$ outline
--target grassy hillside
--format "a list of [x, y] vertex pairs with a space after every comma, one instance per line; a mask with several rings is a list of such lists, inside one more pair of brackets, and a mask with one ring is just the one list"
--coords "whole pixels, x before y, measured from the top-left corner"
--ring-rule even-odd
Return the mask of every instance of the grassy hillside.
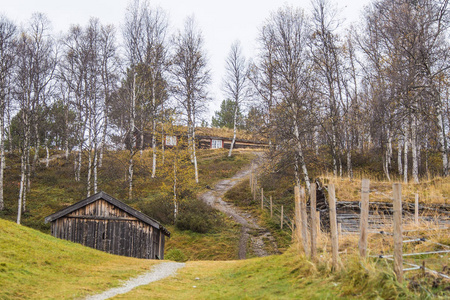
[[66, 241], [57, 239], [41, 232], [0, 219], [0, 299], [67, 299], [78, 298], [120, 285], [121, 281], [137, 275], [150, 269], [158, 261], [135, 259], [112, 255]]
[[[49, 227], [43, 223], [45, 216], [49, 215], [86, 197], [86, 186], [87, 168], [82, 168], [81, 181], [74, 181], [74, 157], [72, 156], [67, 160], [59, 158], [52, 161], [49, 168], [46, 168], [44, 162], [37, 166], [36, 171], [31, 178], [31, 190], [27, 196], [27, 210], [24, 214], [22, 220], [23, 224], [48, 233]], [[171, 197], [170, 193], [161, 189], [164, 184], [169, 185], [169, 179], [165, 178], [159, 165], [157, 169], [157, 178], [151, 178], [151, 169], [152, 159], [150, 150], [144, 150], [142, 156], [139, 152], [135, 157], [134, 178], [134, 196], [132, 200], [128, 201], [128, 183], [126, 177], [128, 166], [128, 153], [124, 151], [111, 151], [105, 152], [103, 164], [99, 171], [99, 190], [103, 190], [112, 196], [140, 210], [145, 203], [156, 198]], [[250, 161], [253, 156], [250, 151], [236, 151], [234, 157], [228, 158], [226, 150], [200, 150], [198, 155], [199, 173], [199, 184], [190, 186], [191, 197], [205, 189], [205, 185], [212, 185], [220, 179], [230, 177]], [[17, 214], [17, 200], [19, 188], [20, 172], [20, 157], [15, 153], [8, 153], [6, 162], [4, 195], [5, 199], [5, 210], [0, 213], [0, 218], [8, 219], [14, 222]], [[60, 154], [58, 151], [52, 154]], [[158, 159], [158, 164], [162, 163]]]
[[[184, 269], [179, 270], [178, 275], [137, 289], [129, 293], [118, 297], [118, 299], [201, 299], [222, 298], [231, 299], [256, 298], [263, 299], [334, 298], [338, 297], [353, 298], [409, 298], [413, 296], [407, 289], [396, 284], [391, 273], [385, 270], [378, 270], [355, 263], [344, 271], [332, 274], [327, 263], [315, 266], [291, 249], [285, 255], [240, 261], [212, 262], [201, 261], [188, 263]], [[0, 299], [75, 299], [120, 285], [121, 281], [147, 271], [156, 261], [135, 259], [111, 255], [55, 238], [32, 229], [4, 220], [0, 220]]]
[[[200, 234], [187, 230], [179, 230], [172, 224], [173, 220], [166, 217], [173, 215], [170, 205], [172, 197], [169, 190], [161, 188], [170, 184], [169, 180], [157, 168], [157, 178], [151, 178], [151, 150], [145, 150], [142, 154], [136, 153], [135, 162], [134, 198], [130, 201], [128, 197], [128, 184], [125, 177], [127, 170], [128, 153], [124, 151], [109, 151], [105, 153], [103, 165], [99, 170], [99, 188], [114, 197], [162, 222], [172, 233], [172, 237], [166, 242], [166, 254], [179, 260], [224, 260], [237, 258], [240, 227], [229, 220], [223, 215], [212, 210], [205, 211], [211, 222], [203, 226], [209, 230], [205, 233]], [[49, 224], [44, 224], [44, 218], [49, 215], [86, 197], [86, 182], [87, 170], [83, 169], [80, 183], [74, 180], [73, 161], [72, 155], [67, 161], [63, 158], [52, 160], [48, 169], [43, 162], [37, 168], [31, 179], [31, 191], [27, 197], [27, 209], [22, 218], [22, 224], [49, 234]], [[190, 185], [186, 190], [184, 204], [195, 198], [197, 194], [205, 190], [207, 185], [212, 186], [221, 179], [230, 177], [243, 167], [248, 164], [254, 155], [253, 151], [243, 150], [235, 151], [233, 157], [227, 158], [228, 150], [200, 150], [198, 154], [199, 176], [199, 184]], [[5, 210], [0, 212], [0, 218], [15, 221], [17, 214], [17, 202], [20, 165], [20, 158], [14, 153], [8, 153], [5, 185]], [[190, 210], [196, 210], [195, 206]], [[205, 210], [205, 206], [199, 208]]]

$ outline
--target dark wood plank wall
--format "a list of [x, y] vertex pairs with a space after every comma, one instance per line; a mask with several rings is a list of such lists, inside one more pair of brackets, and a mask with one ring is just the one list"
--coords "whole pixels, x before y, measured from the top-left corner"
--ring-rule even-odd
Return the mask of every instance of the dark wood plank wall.
[[79, 243], [86, 246], [114, 254], [140, 258], [153, 259], [158, 258], [163, 259], [164, 243], [165, 236], [159, 230], [148, 224], [141, 221], [122, 210], [101, 199], [52, 222], [52, 233], [55, 237], [68, 240]]

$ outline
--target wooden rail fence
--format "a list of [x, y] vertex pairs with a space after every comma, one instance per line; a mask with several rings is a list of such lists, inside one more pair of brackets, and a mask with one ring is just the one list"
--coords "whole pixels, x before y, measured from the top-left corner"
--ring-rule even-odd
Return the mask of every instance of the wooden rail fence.
[[[416, 192], [414, 204], [402, 203], [401, 183], [393, 183], [393, 196], [392, 203], [380, 202], [370, 202], [370, 183], [369, 179], [363, 179], [361, 187], [361, 200], [357, 202], [343, 201], [336, 202], [334, 184], [328, 184], [328, 198], [330, 221], [330, 231], [332, 255], [332, 270], [338, 270], [340, 266], [339, 255], [339, 235], [344, 233], [359, 234], [358, 246], [361, 259], [366, 260], [368, 256], [368, 235], [372, 233], [385, 234], [393, 237], [394, 251], [392, 255], [372, 255], [371, 258], [382, 258], [393, 260], [395, 273], [399, 282], [403, 282], [403, 273], [407, 271], [421, 269], [445, 278], [450, 279], [449, 276], [425, 267], [403, 261], [403, 256], [426, 255], [450, 253], [450, 246], [444, 245], [448, 250], [420, 253], [403, 253], [403, 243], [426, 241], [422, 238], [404, 240], [403, 223], [419, 225], [419, 211], [438, 211], [438, 210], [419, 204], [419, 197]], [[254, 200], [260, 198], [261, 210], [269, 210], [271, 220], [279, 220], [281, 229], [291, 229], [294, 240], [298, 242], [306, 256], [315, 262], [317, 258], [317, 237], [321, 234], [320, 223], [320, 212], [316, 207], [316, 185], [312, 184], [309, 197], [310, 203], [308, 208], [304, 188], [298, 186], [294, 187], [295, 199], [294, 219], [288, 216], [283, 205], [275, 206], [271, 195], [268, 199], [264, 194], [264, 189], [257, 187], [257, 175], [252, 171], [250, 185]], [[447, 209], [439, 209], [443, 216], [443, 220], [440, 224], [445, 226], [440, 229], [450, 229], [444, 225], [449, 224], [449, 215]], [[386, 226], [392, 223], [393, 233], [376, 230]], [[432, 217], [422, 216], [421, 220], [432, 220]], [[404, 269], [404, 265], [410, 266]], [[337, 213], [338, 209], [342, 212]]]

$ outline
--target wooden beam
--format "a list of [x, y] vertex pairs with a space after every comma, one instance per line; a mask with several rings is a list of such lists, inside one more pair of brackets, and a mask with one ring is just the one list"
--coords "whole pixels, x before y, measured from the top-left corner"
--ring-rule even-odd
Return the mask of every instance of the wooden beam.
[[369, 179], [362, 179], [361, 196], [361, 203], [360, 208], [361, 206], [360, 221], [360, 231], [359, 250], [361, 258], [367, 258], [367, 249], [368, 227], [369, 205], [369, 189], [370, 183]]
[[394, 233], [393, 237], [394, 243], [394, 271], [397, 277], [398, 282], [403, 283], [403, 259], [402, 252], [403, 248], [402, 231], [402, 212], [401, 187], [401, 183], [393, 183], [393, 196], [394, 200], [393, 205], [393, 223]]

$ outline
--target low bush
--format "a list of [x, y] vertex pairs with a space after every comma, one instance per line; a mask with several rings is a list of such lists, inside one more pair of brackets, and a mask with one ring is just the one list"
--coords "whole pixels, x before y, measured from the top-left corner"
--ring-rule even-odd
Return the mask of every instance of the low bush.
[[194, 232], [201, 233], [206, 233], [211, 231], [216, 226], [218, 221], [217, 214], [212, 208], [202, 201], [197, 199], [192, 199], [183, 202], [180, 206], [179, 215], [176, 221], [175, 225], [178, 229], [183, 230], [190, 230]]
[[173, 202], [165, 196], [158, 196], [155, 198], [147, 201], [141, 202], [138, 204], [141, 211], [145, 214], [164, 224], [174, 224], [174, 212], [173, 214], [174, 209]]
[[173, 201], [165, 196], [159, 196], [154, 199], [139, 203], [140, 210], [147, 215], [164, 224], [175, 224], [176, 227], [181, 230], [190, 230], [199, 233], [206, 233], [212, 231], [218, 224], [220, 222], [216, 211], [202, 201], [194, 198], [189, 199], [185, 199], [180, 203], [178, 212], [177, 221], [174, 220], [174, 206]]

